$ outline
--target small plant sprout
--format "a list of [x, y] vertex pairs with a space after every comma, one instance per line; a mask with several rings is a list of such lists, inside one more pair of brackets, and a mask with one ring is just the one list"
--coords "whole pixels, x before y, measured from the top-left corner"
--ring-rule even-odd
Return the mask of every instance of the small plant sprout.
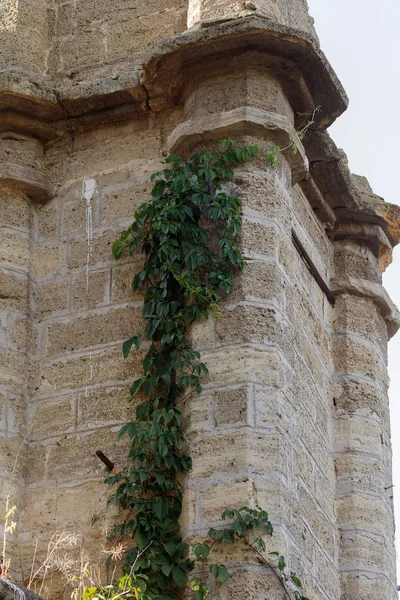
[[315, 124], [316, 120], [316, 116], [321, 110], [321, 106], [317, 106], [314, 110], [311, 115], [305, 115], [301, 114], [300, 116], [306, 116], [306, 120], [302, 125], [299, 130], [296, 130], [291, 138], [290, 143], [286, 146], [282, 148], [278, 145], [274, 145], [270, 147], [267, 153], [267, 162], [271, 167], [275, 167], [278, 161], [279, 154], [285, 151], [290, 149], [293, 153], [293, 154], [297, 154], [298, 148], [296, 144], [296, 140], [302, 141], [310, 127]]

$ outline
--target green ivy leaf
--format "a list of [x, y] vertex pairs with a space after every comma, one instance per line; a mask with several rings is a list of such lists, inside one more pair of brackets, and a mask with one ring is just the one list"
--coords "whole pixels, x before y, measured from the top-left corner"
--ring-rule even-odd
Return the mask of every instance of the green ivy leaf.
[[197, 557], [204, 560], [205, 559], [209, 556], [210, 548], [208, 545], [204, 544], [205, 545], [199, 544], [195, 546], [194, 545], [193, 551], [196, 557]]
[[284, 556], [280, 555], [278, 559], [278, 569], [282, 572], [283, 572], [286, 566], [286, 564]]
[[125, 246], [125, 244], [120, 240], [118, 240], [113, 243], [112, 248], [112, 252], [115, 259], [118, 260], [120, 259], [123, 253]]
[[219, 567], [219, 571], [217, 580], [222, 584], [226, 583], [226, 582], [229, 578], [229, 573], [225, 566], [224, 565], [220, 565]]
[[291, 573], [291, 577], [290, 578], [293, 583], [299, 588], [303, 587], [302, 586], [301, 580], [293, 573]]
[[138, 350], [140, 346], [140, 336], [135, 336], [131, 338], [124, 342], [123, 347], [123, 354], [125, 359], [127, 358], [133, 345], [135, 345]]
[[181, 568], [183, 567], [178, 566], [173, 568], [172, 573], [174, 580], [176, 584], [179, 588], [183, 588], [186, 585], [187, 577], [185, 570]]

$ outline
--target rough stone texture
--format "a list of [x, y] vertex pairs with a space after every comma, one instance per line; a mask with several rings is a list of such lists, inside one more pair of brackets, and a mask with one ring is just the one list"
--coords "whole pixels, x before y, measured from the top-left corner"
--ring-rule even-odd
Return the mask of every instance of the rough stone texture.
[[[274, 548], [286, 553], [289, 567], [300, 574], [310, 600], [395, 599], [390, 423], [387, 398], [387, 340], [399, 329], [399, 313], [382, 287], [382, 271], [391, 260], [393, 247], [400, 239], [400, 211], [374, 195], [365, 179], [350, 175], [344, 154], [336, 148], [324, 129], [346, 108], [346, 96], [323, 55], [304, 0], [213, 1], [205, 0], [117, 0], [111, 4], [92, 0], [6, 0], [0, 16], [1, 57], [0, 108], [0, 500], [9, 494], [17, 507], [18, 535], [9, 541], [13, 580], [26, 583], [37, 542], [37, 561], [44, 558], [51, 534], [65, 530], [82, 534], [89, 551], [97, 556], [115, 514], [106, 508], [105, 469], [94, 453], [101, 449], [118, 467], [124, 464], [127, 445], [116, 440], [120, 425], [135, 415], [128, 400], [129, 383], [140, 373], [142, 353], [134, 350], [124, 362], [120, 344], [140, 329], [142, 294], [132, 295], [130, 285], [141, 259], [113, 261], [110, 246], [151, 191], [150, 177], [170, 150], [184, 153], [213, 147], [227, 135], [260, 147], [260, 157], [237, 169], [230, 188], [243, 202], [242, 245], [246, 267], [236, 278], [233, 292], [222, 304], [222, 319], [198, 321], [188, 334], [210, 367], [202, 394], [181, 398], [193, 469], [184, 482], [183, 532], [195, 542], [228, 506], [261, 505], [267, 509], [275, 525]], [[231, 566], [232, 580], [212, 596], [221, 600], [264, 599], [281, 600], [283, 592], [274, 578], [245, 548], [217, 549], [218, 560]], [[300, 112], [309, 112], [320, 103], [324, 110], [302, 144], [295, 134]], [[292, 230], [337, 302], [334, 307], [292, 241]], [[265, 154], [272, 144], [286, 145], [293, 140], [298, 151], [284, 150], [274, 170], [266, 165]], [[49, 598], [60, 599], [64, 582], [54, 573]]]

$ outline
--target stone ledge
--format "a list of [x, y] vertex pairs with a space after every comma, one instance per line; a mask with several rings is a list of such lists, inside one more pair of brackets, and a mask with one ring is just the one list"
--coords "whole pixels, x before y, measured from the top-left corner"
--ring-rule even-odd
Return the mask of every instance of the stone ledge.
[[308, 173], [308, 162], [301, 143], [296, 136], [291, 136], [291, 127], [287, 118], [264, 110], [252, 107], [240, 107], [233, 110], [190, 120], [179, 125], [171, 134], [168, 139], [168, 146], [171, 153], [182, 152], [189, 150], [197, 143], [210, 140], [219, 140], [226, 137], [245, 134], [265, 137], [284, 148], [292, 142], [296, 145], [297, 150], [295, 154], [289, 147], [284, 154], [292, 170], [293, 178], [293, 185], [306, 177]]
[[0, 184], [11, 188], [16, 187], [33, 200], [39, 202], [45, 202], [49, 200], [53, 197], [53, 186], [49, 179], [33, 168], [27, 167], [12, 163], [4, 163], [0, 165]]
[[382, 316], [386, 322], [389, 339], [395, 335], [400, 328], [400, 312], [389, 296], [385, 289], [379, 284], [371, 282], [366, 280], [353, 277], [334, 278], [331, 282], [331, 290], [335, 295], [348, 294], [370, 299], [374, 302], [381, 312]]

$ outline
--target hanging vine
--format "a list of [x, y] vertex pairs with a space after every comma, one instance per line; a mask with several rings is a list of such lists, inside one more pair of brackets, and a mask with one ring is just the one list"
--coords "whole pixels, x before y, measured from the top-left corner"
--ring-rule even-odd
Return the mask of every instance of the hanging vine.
[[[122, 426], [120, 437], [128, 436], [130, 440], [129, 464], [119, 472], [109, 477], [106, 482], [117, 487], [110, 501], [126, 511], [129, 516], [112, 530], [113, 535], [132, 538], [132, 544], [125, 556], [123, 577], [105, 588], [85, 588], [84, 600], [132, 597], [142, 600], [175, 600], [195, 566], [195, 561], [207, 562], [214, 543], [233, 543], [242, 537], [278, 577], [288, 597], [303, 600], [300, 580], [292, 573], [285, 573], [285, 559], [278, 553], [272, 553], [269, 561], [264, 557], [265, 545], [262, 535], [272, 535], [273, 529], [266, 512], [259, 508], [225, 511], [221, 518], [232, 521], [228, 529], [209, 530], [209, 541], [193, 547], [194, 560], [189, 558], [189, 545], [182, 540], [179, 524], [182, 507], [182, 488], [176, 476], [190, 472], [192, 462], [185, 450], [185, 439], [182, 429], [182, 414], [178, 400], [186, 390], [193, 389], [201, 393], [201, 376], [207, 373], [207, 367], [188, 339], [187, 328], [199, 318], [218, 317], [220, 299], [232, 291], [234, 272], [243, 268], [244, 262], [239, 243], [242, 222], [240, 199], [224, 191], [222, 184], [233, 180], [234, 168], [259, 154], [256, 146], [239, 147], [236, 141], [231, 138], [221, 142], [217, 152], [196, 153], [187, 160], [177, 155], [168, 156], [166, 168], [152, 176], [153, 187], [150, 200], [139, 207], [132, 224], [113, 245], [114, 258], [119, 259], [125, 254], [144, 256], [143, 268], [134, 276], [132, 291], [144, 290], [143, 319], [145, 323], [144, 331], [123, 343], [124, 358], [134, 349], [143, 353], [143, 375], [134, 381], [130, 391], [131, 397], [140, 400], [136, 410], [136, 419]], [[224, 565], [210, 564], [209, 571], [217, 584], [224, 584], [230, 575]], [[189, 583], [197, 600], [204, 600], [208, 594], [208, 584], [195, 577]], [[281, 150], [274, 146], [275, 155]]]

